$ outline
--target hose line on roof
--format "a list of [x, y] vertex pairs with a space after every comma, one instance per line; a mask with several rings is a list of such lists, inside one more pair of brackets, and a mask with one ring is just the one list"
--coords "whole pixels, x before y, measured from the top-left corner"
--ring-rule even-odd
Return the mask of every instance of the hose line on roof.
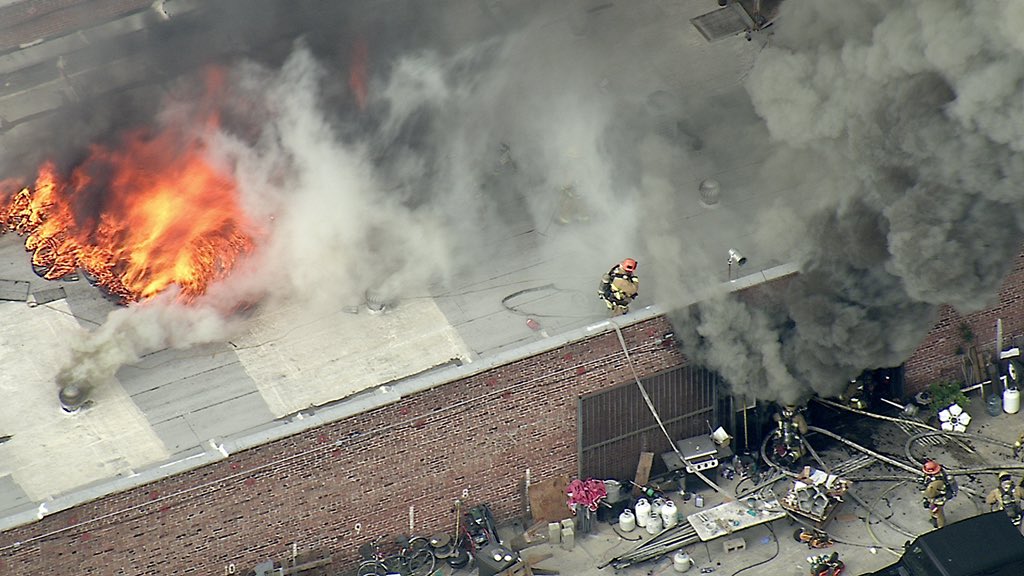
[[[617, 324], [609, 322], [615, 331], [623, 351], [626, 360], [636, 384], [649, 410], [654, 417], [660, 429], [668, 440], [670, 445], [677, 456], [685, 467], [685, 459], [671, 436], [665, 427], [649, 395], [640, 380], [631, 358], [621, 330]], [[693, 473], [720, 494], [728, 495], [725, 491], [709, 478], [700, 471], [694, 468]]]

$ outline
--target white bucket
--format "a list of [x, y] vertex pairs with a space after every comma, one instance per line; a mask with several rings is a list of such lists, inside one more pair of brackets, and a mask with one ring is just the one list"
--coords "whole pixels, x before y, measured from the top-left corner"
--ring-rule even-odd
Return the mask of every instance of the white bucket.
[[673, 556], [673, 569], [677, 572], [688, 572], [693, 565], [693, 560], [686, 552], [680, 551]]
[[644, 498], [641, 498], [637, 500], [635, 507], [635, 518], [637, 526], [641, 527], [645, 527], [650, 516], [651, 510], [651, 506], [648, 500]]
[[662, 531], [662, 516], [651, 513], [650, 514], [644, 527], [649, 534], [653, 535], [657, 534]]
[[677, 525], [678, 521], [678, 509], [672, 500], [667, 500], [661, 509], [661, 514], [665, 528], [671, 528]]
[[636, 518], [630, 510], [626, 509], [619, 516], [619, 528], [624, 532], [631, 532], [637, 527]]
[[1020, 408], [1020, 390], [1012, 388], [1006, 388], [1003, 393], [1003, 412], [1010, 414], [1015, 414], [1019, 412]]

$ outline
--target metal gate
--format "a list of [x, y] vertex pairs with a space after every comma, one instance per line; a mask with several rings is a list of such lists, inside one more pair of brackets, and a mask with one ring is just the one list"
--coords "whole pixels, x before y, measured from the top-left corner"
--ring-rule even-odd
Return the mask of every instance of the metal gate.
[[[635, 474], [640, 452], [652, 452], [656, 453], [653, 474], [665, 470], [665, 466], [658, 454], [672, 450], [671, 446], [647, 406], [635, 382], [629, 382], [579, 398], [577, 420], [579, 477], [632, 479]], [[722, 379], [718, 374], [702, 368], [686, 366], [641, 381], [673, 441], [709, 433], [708, 423], [717, 422], [718, 389]]]

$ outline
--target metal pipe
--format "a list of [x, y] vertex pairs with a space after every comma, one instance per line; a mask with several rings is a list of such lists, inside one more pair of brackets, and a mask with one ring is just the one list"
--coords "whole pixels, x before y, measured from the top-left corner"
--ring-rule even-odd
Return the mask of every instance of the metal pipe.
[[[911, 425], [917, 427], [924, 428], [931, 431], [944, 432], [926, 423], [911, 419], [890, 417], [857, 409], [829, 400], [815, 397], [814, 400], [825, 405], [841, 409], [872, 418]], [[973, 454], [977, 453], [973, 449], [963, 443], [958, 441], [958, 445], [969, 453]]]
[[811, 426], [809, 426], [808, 430], [814, 431], [830, 437], [886, 463], [919, 476], [924, 473], [906, 464], [874, 451], [842, 437], [827, 430]]
[[811, 446], [809, 442], [805, 438], [801, 437], [801, 442], [805, 447], [811, 455], [814, 460], [821, 466], [824, 471], [830, 474], [833, 473], [831, 469], [818, 455]]
[[[858, 414], [869, 417], [898, 423], [902, 423], [935, 431], [938, 429], [926, 423], [910, 419], [891, 417], [878, 414], [854, 408], [829, 400], [815, 397], [814, 400], [825, 405], [849, 411]], [[887, 401], [902, 409], [905, 408], [891, 401]]]

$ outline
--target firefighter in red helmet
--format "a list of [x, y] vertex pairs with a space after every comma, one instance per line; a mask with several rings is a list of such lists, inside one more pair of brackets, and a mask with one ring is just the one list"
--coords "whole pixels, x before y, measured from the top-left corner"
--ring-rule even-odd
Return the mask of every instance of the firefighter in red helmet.
[[629, 305], [637, 296], [639, 280], [635, 273], [637, 266], [637, 261], [631, 258], [627, 258], [613, 267], [603, 277], [598, 295], [605, 302], [611, 315], [619, 315], [627, 313]]
[[924, 474], [923, 506], [930, 511], [932, 527], [941, 528], [945, 525], [944, 506], [948, 500], [954, 497], [956, 491], [955, 484], [947, 475], [940, 464], [933, 460], [927, 460], [922, 467]]

